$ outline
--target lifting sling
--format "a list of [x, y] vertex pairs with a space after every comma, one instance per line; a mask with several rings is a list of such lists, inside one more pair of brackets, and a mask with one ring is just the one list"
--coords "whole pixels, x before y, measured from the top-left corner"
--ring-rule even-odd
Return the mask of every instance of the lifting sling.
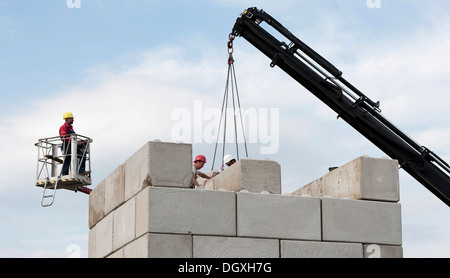
[[241, 124], [245, 150], [245, 156], [248, 157], [248, 153], [244, 128], [240, 102], [235, 71], [234, 65], [233, 50], [233, 41], [235, 37], [232, 33], [229, 36], [229, 40], [227, 44], [228, 50], [228, 70], [226, 82], [225, 90], [222, 103], [221, 114], [215, 147], [214, 152], [213, 162], [211, 170], [212, 172], [214, 168], [214, 164], [216, 156], [222, 122], [224, 122], [223, 126], [223, 144], [222, 149], [221, 170], [225, 169], [223, 161], [225, 154], [226, 137], [227, 127], [227, 114], [229, 94], [231, 88], [232, 107], [233, 111], [234, 126], [234, 130], [235, 136], [234, 136], [236, 151], [236, 157], [239, 161], [239, 152], [237, 128], [236, 109], [236, 103], [239, 113]]

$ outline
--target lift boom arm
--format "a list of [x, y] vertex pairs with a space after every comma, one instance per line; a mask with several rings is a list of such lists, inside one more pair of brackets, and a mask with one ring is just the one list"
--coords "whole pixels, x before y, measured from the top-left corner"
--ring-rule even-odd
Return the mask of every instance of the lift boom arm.
[[[248, 9], [237, 19], [231, 34], [244, 38], [272, 60], [271, 67], [277, 66], [296, 80], [323, 102], [336, 112], [341, 118], [393, 159], [398, 160], [400, 166], [446, 204], [450, 207], [450, 166], [442, 159], [427, 148], [418, 144], [381, 115], [379, 103], [371, 100], [342, 77], [342, 72], [296, 37], [276, 20], [262, 10], [253, 7]], [[290, 41], [289, 43], [281, 42], [260, 26], [263, 21], [272, 27]]]

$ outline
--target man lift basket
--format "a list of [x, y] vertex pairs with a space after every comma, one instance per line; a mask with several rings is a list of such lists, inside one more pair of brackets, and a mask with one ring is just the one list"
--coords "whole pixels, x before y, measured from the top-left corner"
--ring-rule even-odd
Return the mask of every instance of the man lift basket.
[[[66, 139], [59, 136], [41, 139], [34, 145], [38, 147], [38, 156], [36, 178], [36, 186], [44, 188], [41, 203], [41, 207], [46, 207], [51, 206], [54, 202], [57, 189], [64, 189], [76, 192], [78, 191], [89, 194], [92, 190], [86, 187], [92, 184], [91, 176], [90, 145], [94, 140], [82, 135], [73, 133], [65, 135]], [[68, 173], [63, 173], [63, 164], [70, 165]], [[85, 169], [84, 173], [79, 173], [80, 167], [83, 162]], [[63, 141], [70, 142], [70, 144], [64, 144]], [[64, 151], [61, 147], [66, 148]]]

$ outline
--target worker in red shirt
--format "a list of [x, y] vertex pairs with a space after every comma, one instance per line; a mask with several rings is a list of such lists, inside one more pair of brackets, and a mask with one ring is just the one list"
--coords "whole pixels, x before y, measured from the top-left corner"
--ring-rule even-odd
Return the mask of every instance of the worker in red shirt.
[[[61, 148], [62, 152], [65, 156], [62, 169], [62, 175], [68, 175], [70, 167], [71, 159], [71, 143], [70, 134], [75, 134], [73, 127], [74, 118], [72, 112], [65, 112], [63, 115], [63, 120], [66, 122], [59, 128], [59, 134], [63, 142]], [[90, 171], [85, 171], [86, 158], [83, 154], [83, 151], [77, 148], [77, 153], [78, 157], [81, 161], [79, 167], [79, 171], [78, 171], [80, 175], [85, 175], [90, 174]], [[83, 141], [77, 141], [77, 145], [80, 146], [84, 144]]]

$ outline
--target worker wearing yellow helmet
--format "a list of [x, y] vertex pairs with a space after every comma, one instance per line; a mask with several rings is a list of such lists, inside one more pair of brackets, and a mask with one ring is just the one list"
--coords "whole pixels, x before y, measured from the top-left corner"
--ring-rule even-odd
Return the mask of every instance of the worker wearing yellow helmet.
[[[61, 146], [62, 153], [65, 156], [62, 171], [62, 175], [68, 175], [71, 161], [71, 145], [70, 134], [75, 134], [73, 127], [74, 117], [72, 112], [65, 112], [63, 115], [64, 124], [60, 127], [59, 132], [60, 137], [63, 142]], [[80, 163], [79, 172], [80, 175], [86, 175], [90, 173], [90, 171], [85, 171], [85, 166], [86, 160], [81, 150], [78, 150], [77, 153], [79, 158], [82, 158]], [[84, 143], [81, 141], [77, 141], [78, 145], [82, 145]]]
[[59, 133], [63, 142], [70, 142], [70, 136], [67, 136], [74, 133], [73, 126], [72, 127], [74, 120], [73, 113], [71, 112], [65, 112], [63, 115], [63, 120], [66, 122], [60, 127], [59, 132]]

